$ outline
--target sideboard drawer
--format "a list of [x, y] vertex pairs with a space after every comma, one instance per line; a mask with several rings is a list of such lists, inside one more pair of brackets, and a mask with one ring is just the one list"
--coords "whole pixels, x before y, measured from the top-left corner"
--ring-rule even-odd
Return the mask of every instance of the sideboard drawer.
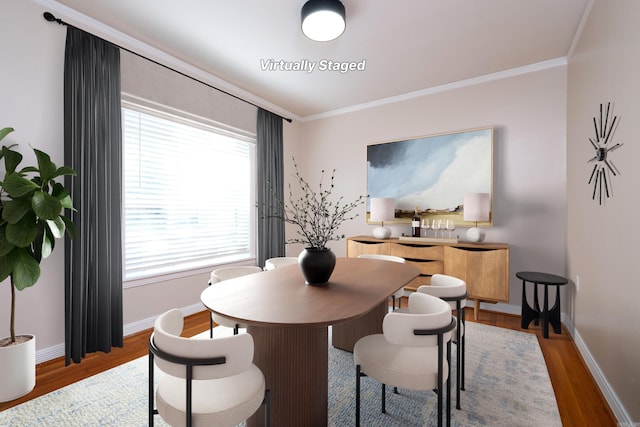
[[389, 245], [390, 255], [398, 256], [406, 259], [421, 260], [437, 260], [442, 261], [444, 258], [443, 246], [429, 246], [419, 245], [419, 246], [407, 244], [396, 243], [392, 243]]
[[377, 242], [363, 241], [353, 240], [349, 239], [351, 240], [347, 240], [347, 257], [357, 257], [362, 254], [378, 254], [389, 255], [389, 244], [386, 242]]
[[421, 261], [407, 260], [406, 263], [414, 266], [420, 269], [421, 275], [427, 275], [440, 274], [444, 273], [444, 265], [443, 261]]

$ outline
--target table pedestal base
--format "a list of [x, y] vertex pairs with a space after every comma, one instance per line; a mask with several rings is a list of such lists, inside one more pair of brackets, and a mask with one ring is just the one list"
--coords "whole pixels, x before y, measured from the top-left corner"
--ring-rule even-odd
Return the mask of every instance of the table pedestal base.
[[[326, 326], [314, 327], [305, 326], [269, 327], [248, 326], [247, 332], [253, 336], [255, 346], [254, 364], [260, 368], [265, 376], [266, 386], [270, 391], [271, 413], [271, 425], [280, 427], [319, 426], [326, 427], [328, 414], [328, 331]], [[248, 427], [264, 426], [264, 406], [246, 421]]]
[[384, 302], [374, 308], [366, 314], [355, 319], [332, 325], [332, 345], [336, 348], [347, 351], [353, 352], [353, 348], [356, 342], [362, 337], [369, 335], [382, 333], [382, 324], [384, 317], [388, 311], [388, 302]]

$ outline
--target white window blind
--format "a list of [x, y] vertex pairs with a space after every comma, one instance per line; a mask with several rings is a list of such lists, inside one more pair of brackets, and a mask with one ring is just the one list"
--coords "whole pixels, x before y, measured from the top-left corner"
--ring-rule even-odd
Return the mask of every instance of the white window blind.
[[124, 187], [124, 279], [129, 280], [209, 266], [219, 263], [248, 259], [254, 256], [253, 225], [255, 221], [254, 183], [255, 179], [255, 140], [207, 125], [145, 108], [123, 103]]

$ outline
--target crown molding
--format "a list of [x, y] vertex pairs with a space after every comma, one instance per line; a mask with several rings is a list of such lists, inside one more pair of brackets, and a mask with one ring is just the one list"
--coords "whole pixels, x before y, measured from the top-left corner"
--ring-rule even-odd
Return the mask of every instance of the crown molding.
[[438, 93], [444, 92], [489, 82], [512, 77], [535, 72], [547, 69], [567, 65], [567, 57], [562, 57], [515, 68], [468, 79], [419, 90], [400, 95], [384, 98], [369, 102], [338, 109], [322, 113], [302, 117], [300, 120], [303, 122], [315, 120], [373, 108], [404, 101]]

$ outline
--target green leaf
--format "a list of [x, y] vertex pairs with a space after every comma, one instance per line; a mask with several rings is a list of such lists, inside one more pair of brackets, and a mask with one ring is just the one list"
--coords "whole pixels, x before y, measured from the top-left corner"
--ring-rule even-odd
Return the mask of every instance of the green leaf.
[[65, 176], [74, 176], [76, 175], [76, 171], [70, 167], [66, 166], [60, 166], [56, 171], [54, 175], [54, 177]]
[[38, 262], [33, 259], [29, 251], [24, 248], [17, 248], [11, 252], [15, 258], [13, 264], [13, 269], [12, 273], [14, 286], [19, 290], [22, 290], [27, 287], [33, 286], [39, 278], [40, 274], [40, 267]]
[[37, 149], [33, 149], [36, 155], [37, 160], [41, 178], [43, 183], [47, 183], [55, 177], [56, 172], [58, 168], [51, 160], [49, 155]]
[[[7, 241], [5, 236], [6, 232], [6, 228], [7, 224], [3, 223], [4, 224], [0, 224], [0, 256], [3, 256], [9, 253], [15, 246]], [[1, 283], [2, 279], [0, 279]]]
[[40, 188], [33, 182], [23, 177], [17, 173], [11, 173], [6, 175], [3, 182], [3, 186], [5, 190], [11, 198], [18, 198], [23, 197], [34, 191]]
[[4, 281], [11, 273], [13, 269], [13, 265], [11, 261], [12, 257], [7, 254], [5, 254], [0, 256], [0, 282]]
[[39, 262], [43, 259], [48, 257], [53, 251], [55, 247], [55, 238], [46, 226], [42, 234], [38, 236], [35, 243], [33, 247], [34, 251], [34, 259]]
[[4, 280], [11, 275], [16, 289], [22, 290], [35, 284], [40, 276], [40, 270], [39, 263], [33, 259], [28, 249], [24, 248], [16, 248], [5, 255], [0, 257], [0, 281]]
[[43, 191], [36, 191], [33, 196], [31, 201], [31, 205], [36, 215], [41, 219], [50, 220], [54, 219], [60, 215], [62, 208], [62, 206], [59, 200], [53, 196]]
[[33, 251], [32, 256], [38, 263], [42, 260], [42, 250], [43, 240], [45, 233], [43, 229], [41, 232], [39, 232], [30, 248]]
[[31, 204], [29, 199], [17, 199], [13, 200], [9, 200], [4, 202], [2, 212], [2, 218], [9, 223], [15, 224], [24, 217], [27, 213], [31, 211]]
[[9, 127], [5, 127], [0, 130], [0, 140], [2, 140], [5, 136], [14, 131], [14, 128]]
[[56, 240], [54, 236], [53, 236], [51, 232], [47, 227], [46, 230], [46, 235], [50, 243], [52, 253], [55, 248], [55, 244]]
[[3, 146], [2, 148], [2, 152], [0, 156], [5, 158], [5, 173], [9, 174], [15, 172], [16, 169], [24, 157], [18, 152], [13, 150], [9, 147]]
[[74, 210], [72, 200], [69, 191], [61, 184], [57, 182], [53, 184], [52, 195], [57, 198], [60, 202], [63, 209], [64, 208]]
[[8, 242], [18, 247], [27, 247], [34, 241], [38, 234], [40, 227], [36, 220], [36, 216], [29, 214], [24, 216], [21, 220], [14, 224], [7, 224], [6, 229], [6, 238]]
[[66, 227], [64, 221], [60, 215], [56, 218], [51, 220], [51, 219], [46, 220], [48, 227], [52, 234], [56, 238], [62, 238], [64, 235]]
[[64, 216], [61, 216], [66, 226], [66, 232], [70, 239], [75, 239], [76, 235], [76, 231], [75, 224], [68, 218]]

